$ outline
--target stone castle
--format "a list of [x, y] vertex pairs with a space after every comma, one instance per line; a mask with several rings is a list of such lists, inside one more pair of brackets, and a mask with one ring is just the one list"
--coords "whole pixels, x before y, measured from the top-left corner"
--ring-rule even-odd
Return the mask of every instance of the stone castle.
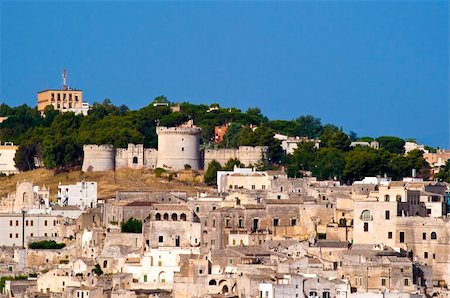
[[231, 158], [236, 158], [246, 165], [255, 164], [263, 158], [267, 157], [268, 148], [264, 146], [258, 146], [254, 147], [246, 146], [242, 146], [237, 149], [212, 149], [200, 150], [200, 138], [201, 128], [195, 127], [191, 123], [178, 127], [157, 127], [156, 130], [158, 137], [158, 149], [152, 148], [144, 148], [144, 144], [128, 144], [128, 148], [115, 148], [111, 145], [83, 145], [84, 157], [82, 171], [110, 171], [121, 168], [146, 169], [163, 168], [173, 170], [182, 170], [188, 167], [194, 170], [206, 168], [212, 160], [216, 160], [223, 165]]

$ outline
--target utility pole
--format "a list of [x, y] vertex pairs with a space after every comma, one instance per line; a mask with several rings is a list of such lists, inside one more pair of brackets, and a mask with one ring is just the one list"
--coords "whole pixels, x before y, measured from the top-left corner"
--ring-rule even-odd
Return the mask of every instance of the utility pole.
[[22, 248], [25, 248], [25, 215], [26, 211], [24, 210], [22, 210]]

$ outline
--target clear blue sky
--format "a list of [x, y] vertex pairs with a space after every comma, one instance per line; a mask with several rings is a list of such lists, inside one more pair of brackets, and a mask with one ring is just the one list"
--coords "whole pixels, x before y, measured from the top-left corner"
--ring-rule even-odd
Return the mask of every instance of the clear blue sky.
[[242, 109], [257, 105], [270, 119], [292, 119], [304, 114], [311, 114], [321, 118], [324, 123], [333, 123], [361, 136], [396, 135], [402, 137], [413, 137], [426, 144], [449, 148], [449, 1], [309, 1], [287, 2], [122, 2], [109, 1], [83, 2], [40, 2], [2, 1], [1, 6], [1, 80], [0, 101], [14, 106], [25, 103], [36, 106], [36, 91], [48, 88], [59, 88], [61, 84], [61, 69], [68, 68], [69, 85], [84, 90], [85, 97], [90, 103], [109, 98], [116, 104], [125, 104], [133, 109], [147, 105], [155, 96], [164, 95], [172, 101], [188, 101], [194, 103], [219, 103], [223, 106], [235, 106]]

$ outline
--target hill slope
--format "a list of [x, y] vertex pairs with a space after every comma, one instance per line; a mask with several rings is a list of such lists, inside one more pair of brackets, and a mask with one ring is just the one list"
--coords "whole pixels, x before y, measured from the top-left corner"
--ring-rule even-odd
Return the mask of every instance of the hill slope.
[[[153, 172], [149, 170], [143, 170], [121, 169], [114, 172], [88, 172], [74, 171], [57, 174], [50, 170], [44, 169], [39, 169], [22, 173], [8, 177], [0, 177], [0, 197], [4, 197], [9, 193], [15, 191], [17, 182], [25, 180], [30, 181], [41, 187], [45, 185], [50, 188], [50, 195], [53, 199], [57, 193], [57, 188], [59, 183], [68, 184], [73, 184], [79, 181], [96, 181], [98, 184], [98, 198], [109, 198], [115, 196], [116, 191], [121, 190], [139, 190], [162, 191], [185, 191], [190, 195], [194, 195], [198, 192], [214, 192], [215, 188], [207, 187], [204, 183], [193, 181], [195, 174], [192, 172], [183, 172], [177, 174], [179, 178], [175, 178], [170, 181], [167, 177], [157, 178]], [[195, 180], [200, 181], [200, 177], [196, 176]]]

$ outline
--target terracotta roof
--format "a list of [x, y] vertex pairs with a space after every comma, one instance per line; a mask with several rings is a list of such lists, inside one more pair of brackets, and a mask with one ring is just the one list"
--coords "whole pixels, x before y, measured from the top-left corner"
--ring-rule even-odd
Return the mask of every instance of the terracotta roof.
[[135, 201], [133, 202], [132, 202], [126, 205], [127, 206], [152, 206], [156, 203], [152, 201]]

